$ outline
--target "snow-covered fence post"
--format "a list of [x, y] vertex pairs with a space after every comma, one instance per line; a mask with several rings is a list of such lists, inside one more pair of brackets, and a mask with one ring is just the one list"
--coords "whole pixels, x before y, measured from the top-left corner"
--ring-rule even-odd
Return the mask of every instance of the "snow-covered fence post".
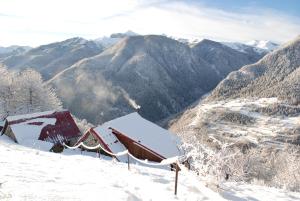
[[176, 164], [175, 177], [175, 195], [177, 195], [177, 191], [178, 181], [178, 177], [179, 167], [177, 163]]
[[127, 153], [127, 160], [128, 166], [128, 170], [130, 170], [130, 160], [129, 153]]
[[99, 159], [100, 157], [100, 149], [101, 148], [97, 149], [97, 155]]

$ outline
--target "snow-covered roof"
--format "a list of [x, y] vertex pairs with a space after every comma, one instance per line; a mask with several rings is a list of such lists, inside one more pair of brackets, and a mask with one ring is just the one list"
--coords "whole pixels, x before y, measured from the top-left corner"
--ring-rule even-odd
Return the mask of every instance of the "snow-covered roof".
[[[95, 128], [99, 134], [102, 132], [109, 133], [108, 129], [112, 128], [120, 132], [135, 141], [143, 145], [161, 155], [167, 158], [176, 156], [180, 155], [178, 147], [180, 141], [179, 137], [174, 134], [143, 118], [137, 113], [132, 113], [127, 115], [110, 121], [105, 123], [99, 127]], [[106, 135], [108, 134], [100, 134], [102, 135]]]
[[38, 117], [46, 115], [49, 115], [55, 113], [55, 111], [44, 111], [46, 112], [33, 113], [29, 114], [17, 115], [11, 116], [9, 116], [5, 119], [9, 122], [14, 121], [22, 119], [29, 119]]
[[[34, 140], [41, 140], [53, 143], [60, 143], [80, 136], [80, 131], [68, 110], [63, 110], [61, 111], [49, 111], [22, 115], [10, 116], [6, 118], [9, 126], [10, 127], [15, 138], [18, 143], [23, 145], [32, 144]], [[6, 133], [6, 129], [2, 132]]]
[[[94, 129], [99, 136], [105, 143], [109, 148], [111, 152], [115, 153], [122, 152], [126, 150], [126, 148], [117, 138], [114, 134], [112, 134], [111, 130], [104, 126], [99, 126]], [[125, 156], [119, 156], [117, 157], [119, 161], [125, 162], [127, 161], [127, 157]]]
[[[28, 146], [32, 146], [39, 141], [36, 141], [39, 139], [43, 128], [48, 125], [55, 125], [56, 121], [56, 118], [36, 118], [38, 119], [31, 120], [17, 124], [10, 125], [11, 128], [16, 138], [18, 143], [22, 145]], [[38, 122], [41, 124], [36, 124]], [[49, 150], [51, 147], [48, 149]]]

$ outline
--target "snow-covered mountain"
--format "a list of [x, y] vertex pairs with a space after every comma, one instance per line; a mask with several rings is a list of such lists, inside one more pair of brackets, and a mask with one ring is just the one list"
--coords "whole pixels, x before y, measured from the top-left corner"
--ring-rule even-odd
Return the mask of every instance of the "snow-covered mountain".
[[109, 36], [110, 37], [105, 36], [95, 39], [95, 43], [96, 42], [106, 48], [107, 48], [114, 45], [115, 44], [121, 40], [126, 37], [135, 36], [140, 35], [136, 33], [129, 30], [130, 31], [128, 31], [124, 33], [114, 33]]
[[273, 51], [279, 47], [279, 45], [270, 41], [264, 41], [254, 40], [246, 43], [232, 42], [221, 42], [225, 45], [240, 52], [246, 53], [255, 52], [259, 54], [266, 54]]
[[[284, 187], [295, 190], [299, 189], [300, 175], [299, 151], [300, 139], [300, 50], [300, 36], [294, 40], [271, 52], [254, 64], [246, 65], [239, 70], [232, 72], [205, 98], [179, 115], [173, 120], [169, 122], [169, 126], [172, 131], [178, 134], [191, 143], [197, 144], [198, 143], [206, 149], [219, 153], [223, 153], [223, 158], [232, 157], [231, 159], [221, 161], [220, 164], [227, 168], [227, 179], [240, 180], [249, 182], [253, 182], [258, 179], [268, 185], [280, 187]], [[200, 154], [194, 158], [195, 164], [198, 168], [200, 163], [205, 159], [199, 161]], [[239, 166], [232, 161], [239, 161]], [[291, 166], [299, 168], [290, 170]], [[234, 154], [239, 155], [239, 157], [233, 158]], [[290, 177], [286, 175], [294, 175], [296, 177]], [[201, 154], [201, 149], [197, 151]], [[225, 176], [223, 172], [220, 176]], [[267, 155], [268, 159], [264, 160]], [[266, 171], [258, 171], [260, 169]]]
[[279, 44], [273, 42], [268, 40], [253, 40], [248, 42], [247, 41], [246, 45], [252, 46], [257, 48], [265, 50], [269, 52], [270, 52], [278, 48], [279, 46]]
[[294, 40], [282, 46], [278, 49], [270, 53], [256, 63], [242, 67], [239, 71], [232, 72], [220, 83], [212, 93], [209, 99], [222, 99], [240, 97], [277, 97], [283, 100], [299, 104], [300, 98], [300, 68], [300, 36]]
[[40, 46], [29, 50], [20, 54], [9, 56], [2, 59], [1, 63], [5, 64], [9, 69], [17, 70], [21, 70], [27, 68], [32, 68], [36, 70], [42, 74], [43, 78], [47, 80], [63, 70], [67, 68], [76, 62], [84, 58], [90, 57], [100, 53], [103, 49], [103, 47], [95, 42], [86, 40], [82, 38], [73, 38], [63, 41]]
[[233, 48], [218, 42], [206, 39], [204, 39], [199, 42], [193, 45], [192, 44], [192, 49], [195, 53], [197, 55], [203, 59], [211, 65], [211, 66], [221, 78], [236, 69], [239, 69], [242, 65], [253, 63], [263, 57], [265, 53], [256, 52], [251, 48], [244, 48], [244, 51], [238, 51]]
[[[164, 36], [152, 35], [147, 36], [135, 36], [127, 37], [98, 55], [78, 62], [71, 67], [55, 76], [50, 82], [57, 90], [59, 95], [64, 102], [64, 106], [70, 109], [73, 113], [81, 118], [85, 118], [94, 123], [98, 123], [107, 121], [135, 110], [135, 105], [141, 105], [139, 112], [146, 118], [153, 121], [156, 121], [178, 112], [196, 100], [202, 95], [213, 89], [229, 72], [239, 69], [239, 67], [256, 61], [255, 57], [250, 59], [247, 54], [238, 52], [227, 47], [219, 43], [211, 41], [204, 41], [193, 47], [187, 45]], [[73, 92], [71, 88], [77, 88]]]
[[[197, 122], [197, 108], [201, 108], [205, 111], [199, 114], [200, 116], [207, 111], [214, 110], [212, 104], [221, 104], [215, 110], [219, 110], [216, 117], [229, 110], [242, 113], [232, 117], [238, 122], [243, 122], [245, 118], [251, 121], [256, 119], [261, 115], [271, 116], [273, 115], [278, 116], [283, 115], [285, 118], [299, 116], [300, 112], [299, 104], [300, 100], [300, 36], [294, 40], [284, 45], [278, 49], [270, 53], [254, 64], [246, 65], [239, 70], [232, 72], [222, 81], [218, 85], [207, 97], [200, 101], [199, 105], [191, 108], [178, 117], [182, 120], [177, 121], [176, 126], [193, 124], [191, 122]], [[280, 126], [285, 129], [291, 129], [290, 133], [295, 133], [295, 139], [295, 143], [300, 144], [300, 141], [297, 141], [299, 133], [299, 120], [296, 120], [294, 126]], [[274, 129], [268, 133], [274, 133], [268, 137], [278, 137], [276, 134], [280, 135], [280, 129], [274, 130], [275, 125], [264, 130]], [[266, 103], [256, 102], [252, 100], [264, 100], [267, 98]], [[227, 132], [231, 130], [219, 128], [221, 132]], [[228, 102], [228, 107], [223, 106]], [[205, 114], [201, 117], [205, 118]], [[260, 133], [258, 130], [256, 134]], [[233, 124], [236, 126], [236, 122]], [[223, 109], [219, 108], [224, 107]]]

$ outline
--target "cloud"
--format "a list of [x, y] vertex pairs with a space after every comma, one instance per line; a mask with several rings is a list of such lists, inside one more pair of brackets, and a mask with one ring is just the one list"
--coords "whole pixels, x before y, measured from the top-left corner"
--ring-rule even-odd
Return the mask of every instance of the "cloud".
[[95, 0], [76, 1], [66, 0], [65, 1], [55, 0], [42, 1], [38, 0], [11, 0], [9, 1], [1, 1], [0, 6], [0, 45], [10, 45], [14, 44], [27, 45], [38, 45], [66, 39], [72, 37], [79, 36], [91, 39], [117, 32], [124, 32], [128, 30], [132, 30], [141, 34], [165, 34], [177, 37], [194, 38], [198, 37], [229, 41], [246, 41], [254, 39], [265, 39], [272, 40], [276, 42], [285, 42], [300, 34], [300, 22], [299, 18], [283, 13], [274, 10], [254, 8], [246, 8], [236, 12], [217, 9], [194, 3], [189, 2], [166, 0], [167, 1], [151, 0], [124, 0], [120, 1], [116, 0], [105, 1]]

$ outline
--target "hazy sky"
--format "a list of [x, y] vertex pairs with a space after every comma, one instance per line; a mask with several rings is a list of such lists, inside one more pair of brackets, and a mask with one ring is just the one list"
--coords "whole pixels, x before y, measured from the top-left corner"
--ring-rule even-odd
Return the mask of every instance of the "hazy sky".
[[293, 38], [300, 34], [300, 2], [297, 0], [259, 0], [255, 1], [243, 0], [188, 0], [184, 1], [172, 0], [110, 0], [106, 1], [98, 0], [0, 0], [0, 46], [6, 46], [15, 44], [35, 46], [78, 36], [89, 39], [93, 39], [116, 32], [123, 32], [131, 30], [140, 34], [166, 34], [171, 36], [187, 38], [207, 38], [226, 41], [239, 41], [243, 42], [255, 39], [271, 40], [277, 42], [284, 42]]

